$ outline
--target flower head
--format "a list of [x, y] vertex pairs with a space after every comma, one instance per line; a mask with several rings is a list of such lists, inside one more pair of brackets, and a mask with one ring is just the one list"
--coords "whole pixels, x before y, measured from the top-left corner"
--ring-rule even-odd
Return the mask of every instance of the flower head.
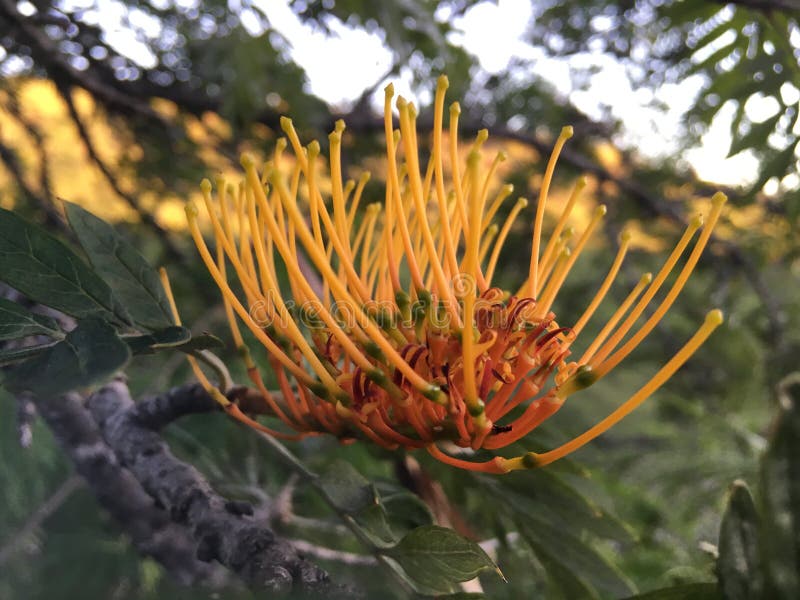
[[[500, 254], [511, 226], [528, 202], [520, 197], [501, 224], [492, 221], [513, 191], [510, 185], [491, 189], [503, 152], [486, 162], [482, 149], [488, 133], [482, 129], [469, 146], [464, 165], [458, 135], [459, 104], [450, 106], [448, 128], [444, 127], [445, 76], [440, 77], [436, 89], [430, 160], [420, 165], [414, 105], [399, 97], [394, 105], [399, 115], [399, 130], [393, 129], [393, 86], [385, 88], [386, 199], [358, 210], [368, 174], [356, 181], [342, 181], [342, 120], [329, 136], [329, 193], [323, 193], [320, 145], [315, 141], [304, 147], [288, 117], [280, 120], [286, 137], [278, 140], [272, 159], [260, 169], [249, 155], [242, 156], [245, 178], [236, 188], [220, 179], [215, 195], [208, 179], [201, 186], [218, 251], [213, 257], [200, 233], [197, 206], [187, 205], [190, 230], [206, 265], [223, 294], [233, 336], [266, 406], [298, 436], [327, 432], [345, 440], [363, 436], [384, 447], [424, 448], [439, 460], [462, 468], [495, 473], [547, 464], [575, 450], [608, 429], [652, 394], [680, 367], [722, 321], [720, 310], [711, 311], [697, 332], [648, 383], [609, 416], [578, 437], [549, 452], [476, 462], [447, 455], [439, 446], [445, 440], [463, 448], [496, 450], [518, 441], [556, 412], [571, 395], [605, 377], [652, 331], [680, 293], [706, 245], [726, 197], [715, 195], [707, 218], [694, 217], [657, 275], [645, 274], [581, 356], [574, 359], [570, 349], [614, 283], [630, 243], [630, 234], [622, 233], [619, 250], [597, 292], [576, 323], [559, 323], [552, 309], [563, 284], [590, 237], [600, 228], [606, 207], [600, 206], [582, 232], [573, 235], [568, 223], [586, 181], [579, 179], [552, 232], [543, 237], [545, 206], [557, 158], [573, 129], [565, 127], [556, 141], [541, 186], [532, 227], [532, 253], [525, 265], [527, 275], [519, 290], [504, 291], [492, 285]], [[265, 348], [281, 392], [268, 392], [240, 334], [241, 321]], [[637, 323], [680, 260], [688, 252], [677, 278], [643, 324]], [[288, 434], [265, 427], [218, 395], [228, 412], [252, 426], [288, 438]], [[240, 294], [231, 283], [231, 270], [240, 283]], [[288, 144], [294, 154], [291, 160], [283, 154]]]

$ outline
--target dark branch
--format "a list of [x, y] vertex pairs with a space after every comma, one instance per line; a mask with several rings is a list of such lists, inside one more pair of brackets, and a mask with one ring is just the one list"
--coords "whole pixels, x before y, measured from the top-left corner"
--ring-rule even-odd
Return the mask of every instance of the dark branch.
[[[278, 539], [270, 529], [259, 524], [247, 514], [252, 512], [251, 506], [227, 501], [215, 492], [195, 468], [176, 459], [162, 438], [146, 425], [159, 421], [154, 415], [176, 415], [175, 411], [143, 409], [141, 419], [124, 383], [114, 381], [89, 398], [88, 406], [109, 445], [113, 448], [123, 465], [132, 472], [149, 494], [168, 511], [174, 521], [189, 527], [198, 545], [198, 556], [206, 561], [216, 560], [236, 573], [253, 589], [285, 594], [293, 591], [323, 597], [351, 597], [353, 592], [332, 583], [324, 571], [302, 558], [288, 542]], [[173, 405], [179, 404], [173, 394]], [[209, 407], [203, 398], [203, 408]]]
[[57, 88], [67, 107], [70, 116], [76, 127], [90, 159], [100, 171], [107, 182], [117, 195], [125, 201], [130, 208], [134, 210], [141, 221], [156, 232], [160, 240], [165, 246], [169, 255], [174, 259], [180, 262], [186, 262], [186, 256], [172, 241], [168, 232], [159, 224], [154, 216], [140, 205], [136, 198], [122, 189], [114, 175], [99, 156], [95, 148], [90, 135], [83, 122], [72, 98], [71, 90], [67, 86], [58, 85]]
[[24, 177], [22, 164], [20, 165], [19, 158], [13, 150], [0, 141], [0, 160], [5, 165], [15, 182], [22, 195], [27, 198], [37, 206], [42, 212], [45, 218], [45, 224], [58, 230], [65, 230], [65, 225], [58, 212], [48, 200], [37, 193], [34, 189], [29, 186]]
[[146, 104], [135, 100], [97, 78], [87, 71], [81, 71], [72, 66], [55, 44], [37, 25], [35, 20], [24, 16], [16, 9], [16, 3], [11, 0], [0, 0], [0, 15], [4, 15], [12, 25], [11, 30], [21, 43], [28, 46], [37, 63], [44, 67], [55, 82], [79, 82], [80, 86], [101, 98], [110, 106], [155, 120], [163, 124], [163, 118]]
[[[154, 395], [138, 401], [131, 409], [131, 415], [140, 426], [155, 431], [161, 429], [180, 417], [187, 415], [221, 411], [219, 404], [207, 393], [199, 383], [190, 383], [172, 389], [165, 393]], [[240, 409], [246, 413], [253, 414], [267, 414], [267, 408], [260, 394], [244, 386], [236, 386], [226, 394], [229, 399], [237, 403]]]
[[39, 186], [49, 206], [53, 204], [53, 199], [52, 188], [49, 173], [49, 160], [44, 138], [39, 128], [24, 115], [20, 107], [16, 90], [12, 88], [8, 90], [8, 100], [6, 107], [11, 115], [18, 121], [32, 138], [39, 158], [40, 167], [39, 172]]
[[167, 512], [157, 507], [130, 471], [121, 466], [113, 450], [104, 442], [97, 425], [83, 405], [81, 397], [74, 392], [58, 398], [35, 398], [37, 410], [52, 431], [56, 439], [94, 493], [100, 503], [126, 532], [139, 552], [152, 557], [162, 564], [171, 575], [184, 584], [213, 581], [216, 577], [214, 568], [195, 559], [195, 544], [184, 528], [172, 522]]

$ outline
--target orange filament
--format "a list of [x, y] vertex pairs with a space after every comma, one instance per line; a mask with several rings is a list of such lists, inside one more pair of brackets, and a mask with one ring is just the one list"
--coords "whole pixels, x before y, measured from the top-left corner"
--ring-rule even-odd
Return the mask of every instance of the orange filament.
[[[550, 452], [478, 461], [469, 459], [473, 450], [494, 451], [520, 440], [562, 407], [567, 398], [605, 376], [639, 345], [672, 307], [703, 252], [722, 209], [724, 195], [714, 196], [710, 215], [676, 280], [646, 322], [625, 340], [678, 263], [703, 221], [695, 217], [655, 278], [646, 275], [611, 316], [577, 362], [567, 362], [572, 347], [613, 286], [630, 244], [630, 234], [622, 234], [620, 247], [596, 294], [571, 328], [557, 324], [554, 313], [565, 282], [600, 226], [606, 207], [599, 207], [578, 237], [569, 221], [588, 181], [580, 177], [545, 243], [543, 237], [545, 207], [558, 156], [573, 130], [566, 126], [556, 141], [543, 178], [533, 219], [532, 250], [524, 283], [515, 295], [492, 286], [506, 239], [528, 203], [520, 197], [501, 224], [494, 220], [514, 188], [494, 181], [503, 152], [486, 162], [481, 153], [489, 133], [482, 129], [461, 155], [458, 136], [459, 104], [452, 103], [445, 133], [444, 108], [447, 77], [438, 78], [434, 99], [430, 157], [422, 170], [415, 105], [399, 97], [393, 107], [394, 87], [385, 88], [384, 119], [386, 174], [382, 203], [363, 201], [368, 174], [349, 182], [342, 174], [344, 122], [338, 121], [329, 137], [330, 154], [325, 159], [316, 141], [304, 147], [289, 118], [280, 119], [286, 137], [277, 140], [274, 155], [259, 170], [253, 157], [243, 155], [244, 180], [236, 187], [219, 177], [214, 195], [210, 181], [202, 182], [203, 204], [217, 249], [213, 257], [202, 235], [197, 207], [187, 204], [188, 227], [202, 259], [221, 292], [234, 343], [266, 408], [294, 433], [280, 432], [244, 414], [210, 383], [194, 357], [189, 358], [198, 379], [232, 417], [260, 431], [290, 439], [327, 432], [347, 442], [358, 436], [385, 448], [425, 449], [433, 458], [458, 468], [495, 474], [547, 464], [569, 454], [607, 430], [645, 400], [679, 369], [721, 322], [720, 311], [712, 311], [697, 333], [639, 392], [587, 432]], [[265, 349], [279, 385], [277, 392], [266, 390], [260, 368], [242, 339], [242, 323]], [[452, 456], [445, 443], [465, 449], [465, 458]], [[393, 129], [396, 107], [399, 130]]]

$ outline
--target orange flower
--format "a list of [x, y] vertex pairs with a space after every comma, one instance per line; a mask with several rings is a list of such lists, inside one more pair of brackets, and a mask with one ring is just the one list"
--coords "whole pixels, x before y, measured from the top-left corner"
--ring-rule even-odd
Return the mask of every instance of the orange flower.
[[[328, 432], [343, 440], [364, 437], [385, 448], [424, 448], [440, 461], [462, 468], [495, 473], [544, 465], [565, 456], [607, 430], [645, 400], [676, 372], [722, 321], [721, 311], [711, 311], [697, 332], [644, 387], [602, 421], [566, 444], [548, 452], [476, 462], [447, 455], [438, 445], [447, 440], [462, 448], [497, 450], [519, 440], [557, 411], [568, 397], [607, 375], [652, 331], [676, 299], [700, 257], [726, 199], [715, 194], [708, 218], [695, 217], [657, 275], [645, 274], [578, 360], [571, 359], [571, 346], [603, 300], [616, 277], [629, 246], [630, 235], [624, 234], [609, 272], [580, 318], [568, 328], [558, 323], [551, 309], [569, 272], [604, 217], [605, 207], [599, 207], [582, 233], [573, 242], [567, 223], [586, 181], [580, 179], [546, 243], [541, 236], [545, 205], [557, 157], [573, 129], [563, 128], [546, 169], [533, 221], [532, 253], [526, 282], [514, 293], [491, 286], [499, 256], [511, 226], [528, 201], [519, 198], [501, 227], [490, 222], [512, 191], [511, 185], [489, 193], [501, 152], [484, 172], [481, 150], [488, 133], [481, 130], [469, 149], [466, 165], [459, 164], [458, 103], [451, 105], [448, 131], [442, 126], [447, 77], [441, 76], [436, 89], [431, 157], [425, 169], [420, 168], [414, 105], [398, 97], [399, 131], [392, 129], [393, 86], [385, 88], [386, 200], [357, 211], [368, 176], [344, 183], [341, 170], [342, 120], [329, 137], [330, 198], [323, 197], [317, 165], [321, 147], [316, 141], [303, 148], [289, 118], [280, 120], [286, 136], [278, 141], [273, 158], [259, 171], [251, 156], [242, 156], [245, 178], [236, 189], [220, 180], [214, 197], [208, 179], [201, 186], [218, 251], [213, 257], [199, 230], [197, 206], [186, 205], [190, 231], [206, 265], [221, 290], [234, 339], [269, 410], [296, 433], [291, 435], [265, 427], [242, 413], [219, 393], [214, 394], [230, 414], [254, 427], [283, 438]], [[243, 342], [239, 321], [264, 345], [281, 392], [268, 392]], [[643, 325], [636, 324], [699, 231], [699, 235], [672, 286]], [[227, 275], [232, 267], [243, 293], [234, 292]], [[295, 156], [291, 163], [282, 155], [288, 143]]]

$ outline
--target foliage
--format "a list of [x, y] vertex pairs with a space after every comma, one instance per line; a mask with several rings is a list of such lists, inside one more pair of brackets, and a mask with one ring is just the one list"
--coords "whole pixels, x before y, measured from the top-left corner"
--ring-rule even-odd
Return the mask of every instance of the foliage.
[[198, 348], [190, 345], [192, 335], [188, 329], [174, 326], [166, 296], [156, 272], [133, 246], [122, 238], [107, 224], [76, 205], [68, 205], [67, 214], [91, 266], [65, 245], [42, 229], [21, 219], [12, 212], [0, 208], [0, 228], [5, 232], [3, 268], [0, 272], [0, 281], [15, 287], [41, 306], [49, 307], [76, 318], [75, 327], [65, 334], [54, 320], [25, 310], [21, 305], [5, 300], [1, 304], [5, 339], [17, 339], [39, 334], [59, 340], [4, 350], [0, 358], [13, 366], [4, 372], [3, 385], [10, 391], [54, 395], [100, 383], [127, 364], [133, 351], [140, 353], [178, 347], [191, 352]]
[[[606, 54], [622, 61], [635, 88], [652, 88], [654, 83], [677, 82], [696, 75], [703, 83], [688, 113], [688, 135], [696, 141], [725, 106], [733, 109], [730, 127], [732, 139], [729, 156], [745, 151], [753, 152], [760, 162], [760, 175], [747, 191], [748, 198], [760, 192], [767, 181], [787, 182], [784, 188], [786, 207], [795, 221], [800, 213], [800, 197], [797, 182], [791, 183], [785, 177], [796, 172], [800, 163], [800, 116], [797, 97], [800, 74], [798, 43], [800, 28], [795, 5], [791, 2], [736, 2], [729, 4], [683, 0], [668, 2], [607, 2], [601, 0], [579, 3], [542, 3], [534, 24], [529, 31], [529, 41], [557, 56], [569, 56], [578, 53]], [[771, 101], [770, 117], [751, 117], [747, 106], [752, 100]], [[575, 78], [588, 84], [590, 78]]]

